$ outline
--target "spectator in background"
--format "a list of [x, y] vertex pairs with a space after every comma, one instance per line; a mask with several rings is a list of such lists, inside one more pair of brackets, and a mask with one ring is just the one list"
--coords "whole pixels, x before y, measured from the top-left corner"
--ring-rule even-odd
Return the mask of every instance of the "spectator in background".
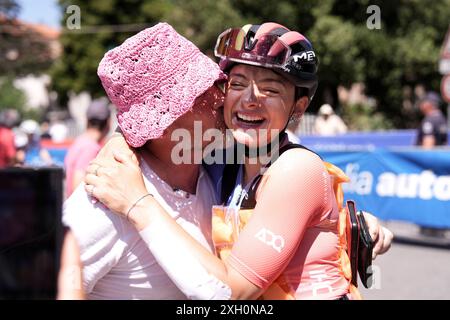
[[14, 142], [16, 150], [16, 152], [15, 156], [14, 163], [15, 166], [19, 166], [24, 165], [25, 161], [25, 156], [26, 148], [28, 143], [28, 139], [27, 134], [23, 132], [20, 128], [14, 128]]
[[2, 168], [13, 165], [16, 153], [14, 138], [14, 134], [11, 128], [14, 126], [15, 118], [14, 110], [5, 110], [0, 113], [0, 168]]
[[[417, 133], [417, 140], [416, 145], [429, 149], [439, 146], [447, 145], [447, 126], [445, 117], [439, 109], [440, 99], [439, 95], [434, 92], [429, 92], [419, 101], [419, 107], [424, 116]], [[421, 234], [425, 236], [436, 237], [440, 238], [445, 236], [448, 229], [431, 227], [425, 226], [421, 226], [420, 229]]]
[[68, 132], [68, 130], [67, 126], [64, 122], [60, 121], [57, 121], [51, 125], [48, 132], [53, 142], [59, 144], [57, 143], [62, 143], [66, 140]]
[[39, 124], [35, 120], [29, 119], [24, 121], [20, 125], [19, 131], [17, 135], [25, 134], [26, 135], [23, 140], [24, 145], [18, 146], [16, 157], [16, 164], [20, 165], [35, 166], [33, 167], [44, 166], [48, 166], [53, 164], [53, 161], [47, 149], [41, 147], [40, 131]]
[[69, 149], [65, 159], [66, 181], [66, 195], [68, 198], [85, 176], [85, 171], [88, 166], [90, 161], [93, 160], [101, 148], [101, 143], [108, 133], [110, 128], [110, 116], [109, 101], [105, 98], [94, 100], [87, 109], [87, 128], [85, 132], [76, 139]]
[[50, 128], [49, 123], [48, 121], [43, 121], [40, 126], [41, 138], [42, 139], [47, 139], [51, 140], [52, 138], [52, 137], [49, 131]]
[[319, 108], [319, 113], [314, 125], [314, 129], [315, 133], [320, 135], [327, 136], [331, 136], [339, 134], [347, 133], [347, 127], [343, 121], [339, 116], [335, 114], [333, 108], [328, 104], [324, 104]]
[[440, 146], [447, 145], [447, 126], [445, 117], [439, 109], [440, 100], [439, 95], [433, 92], [428, 92], [419, 104], [420, 111], [423, 113], [424, 117], [418, 130], [416, 144], [425, 148], [432, 148], [436, 146]]

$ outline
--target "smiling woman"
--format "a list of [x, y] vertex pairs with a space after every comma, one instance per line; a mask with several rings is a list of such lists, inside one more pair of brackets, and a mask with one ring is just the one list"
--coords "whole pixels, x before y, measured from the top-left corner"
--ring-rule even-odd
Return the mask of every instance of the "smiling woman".
[[[303, 114], [308, 104], [308, 97], [303, 97], [295, 102], [295, 86], [280, 75], [272, 71], [262, 68], [254, 66], [242, 64], [238, 64], [230, 70], [228, 87], [224, 110], [224, 117], [228, 128], [232, 129], [234, 137], [238, 143], [244, 144], [251, 148], [261, 147], [271, 143], [274, 138], [278, 137], [281, 132], [285, 130], [290, 117], [294, 114]], [[268, 133], [263, 135], [259, 133]]]

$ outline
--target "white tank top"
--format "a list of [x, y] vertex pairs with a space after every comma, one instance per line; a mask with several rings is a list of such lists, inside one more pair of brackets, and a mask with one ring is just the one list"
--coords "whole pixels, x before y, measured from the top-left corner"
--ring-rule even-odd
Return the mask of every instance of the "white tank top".
[[[100, 203], [92, 204], [91, 199], [84, 190], [84, 186], [80, 185], [64, 204], [63, 221], [67, 226], [71, 228], [80, 245], [81, 259], [84, 266], [83, 271], [83, 282], [88, 298], [93, 299], [186, 299], [182, 292], [177, 288], [159, 265], [134, 227], [123, 218], [113, 213]], [[148, 190], [175, 220], [181, 226], [202, 245], [212, 252], [211, 233], [211, 208], [216, 202], [216, 197], [213, 186], [206, 172], [201, 167], [195, 195], [190, 195], [184, 192], [175, 191], [165, 182], [156, 175], [145, 162], [141, 160], [141, 166], [145, 183]]]

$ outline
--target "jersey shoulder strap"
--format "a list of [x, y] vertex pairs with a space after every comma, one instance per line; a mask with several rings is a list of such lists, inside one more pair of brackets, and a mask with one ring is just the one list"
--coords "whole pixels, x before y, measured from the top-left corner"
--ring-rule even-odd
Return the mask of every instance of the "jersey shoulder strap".
[[[231, 164], [226, 164], [223, 174], [221, 190], [221, 202], [225, 204], [229, 197], [235, 188], [237, 176], [239, 171], [240, 164], [235, 163]], [[262, 178], [261, 174], [254, 178], [248, 192], [248, 193], [242, 204], [241, 208], [254, 208], [256, 204], [255, 197], [256, 191]], [[310, 151], [317, 155], [322, 159], [317, 153], [313, 151], [302, 145], [293, 143], [290, 143], [283, 146], [279, 149], [278, 157], [286, 151], [296, 148], [301, 148]], [[271, 164], [277, 160], [277, 157], [266, 166], [267, 169]]]
[[232, 164], [226, 164], [224, 169], [223, 174], [221, 185], [221, 203], [225, 205], [229, 197], [233, 191], [235, 187], [238, 173], [239, 171], [240, 164], [234, 163]]
[[[262, 174], [255, 177], [248, 191], [247, 195], [242, 202], [241, 209], [251, 209], [255, 208], [256, 204], [256, 192], [263, 176]], [[302, 145], [293, 143], [290, 143], [283, 146], [279, 149], [278, 157], [282, 155], [285, 152], [291, 149], [299, 148], [304, 149], [311, 152], [315, 154], [321, 158], [317, 153]], [[267, 168], [278, 159], [276, 158], [270, 162], [266, 167]]]

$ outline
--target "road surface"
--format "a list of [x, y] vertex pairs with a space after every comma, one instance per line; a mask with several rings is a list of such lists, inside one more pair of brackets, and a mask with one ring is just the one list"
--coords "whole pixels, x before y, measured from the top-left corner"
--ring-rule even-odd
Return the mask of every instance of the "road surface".
[[435, 300], [450, 299], [450, 247], [426, 246], [402, 241], [401, 243], [394, 242], [389, 252], [384, 255], [377, 257], [374, 261], [374, 270], [375, 276], [371, 290], [365, 289], [361, 284], [359, 287], [364, 299], [369, 300], [376, 300], [383, 299], [392, 300], [431, 299]]

